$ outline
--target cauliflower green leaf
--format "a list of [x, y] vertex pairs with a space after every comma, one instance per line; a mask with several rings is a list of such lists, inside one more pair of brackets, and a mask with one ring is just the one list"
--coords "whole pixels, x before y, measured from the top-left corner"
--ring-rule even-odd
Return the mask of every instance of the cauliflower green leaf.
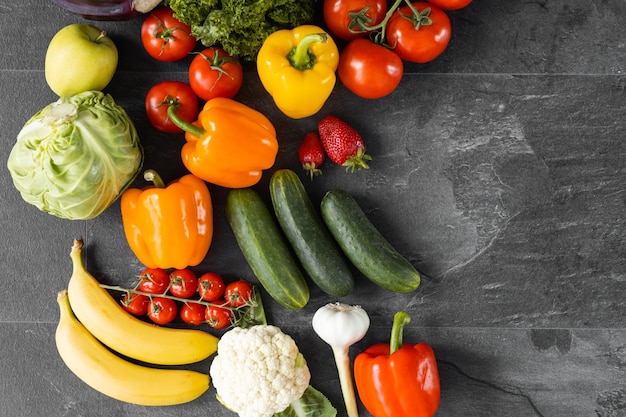
[[309, 386], [301, 397], [292, 403], [283, 411], [275, 414], [275, 417], [335, 417], [337, 414], [337, 410], [332, 405], [326, 396], [312, 386]]

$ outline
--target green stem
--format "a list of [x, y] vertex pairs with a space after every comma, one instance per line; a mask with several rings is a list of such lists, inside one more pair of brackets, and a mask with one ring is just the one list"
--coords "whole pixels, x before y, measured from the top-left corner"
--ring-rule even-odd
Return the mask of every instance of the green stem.
[[[380, 32], [371, 35], [371, 39], [374, 43], [384, 45], [386, 38], [386, 31], [387, 23], [394, 13], [399, 7], [402, 2], [406, 2], [407, 4], [411, 4], [411, 0], [395, 0], [392, 6], [388, 10], [385, 16], [382, 21], [378, 24], [370, 26], [359, 24], [358, 22], [354, 22], [362, 31], [371, 32], [375, 32], [380, 30]], [[364, 15], [369, 7], [367, 6], [359, 12], [355, 14], [357, 16]]]
[[[422, 14], [419, 13], [413, 5], [411, 0], [395, 0], [392, 6], [388, 10], [384, 18], [379, 24], [371, 26], [359, 26], [364, 30], [369, 32], [373, 32], [380, 31], [371, 36], [371, 40], [375, 43], [379, 44], [384, 45], [386, 40], [386, 30], [388, 22], [396, 11], [400, 6], [404, 2], [412, 11], [417, 20], [422, 18]], [[421, 23], [424, 25], [429, 23]]]
[[430, 18], [431, 8], [427, 7], [420, 12], [412, 3], [409, 3], [408, 6], [411, 11], [411, 15], [407, 15], [400, 13], [404, 18], [409, 20], [414, 26], [414, 30], [419, 30], [423, 26], [432, 25], [432, 19]]
[[170, 299], [184, 303], [189, 303], [191, 302], [200, 304], [204, 306], [215, 306], [233, 311], [237, 310], [238, 308], [229, 307], [227, 304], [217, 304], [204, 301], [201, 299], [196, 300], [178, 297], [167, 294], [159, 294], [149, 293], [134, 289], [130, 289], [124, 288], [120, 286], [115, 286], [103, 284], [100, 284], [100, 287], [109, 290], [115, 291], [135, 294], [142, 295], [152, 298], [157, 297], [162, 298], [166, 298]]
[[156, 171], [152, 169], [149, 169], [144, 172], [144, 179], [145, 181], [152, 182], [156, 188], [162, 188], [166, 187], [164, 182], [160, 176]]
[[101, 31], [100, 33], [94, 41], [96, 43], [98, 43], [107, 36], [107, 33], [105, 31]]
[[168, 106], [167, 114], [172, 123], [186, 132], [191, 134], [199, 138], [203, 136], [207, 132], [201, 127], [197, 126], [192, 123], [188, 122], [180, 117], [176, 114], [177, 105], [173, 104]]
[[315, 55], [310, 51], [310, 46], [315, 43], [327, 43], [328, 39], [328, 35], [325, 33], [314, 33], [303, 36], [296, 46], [289, 51], [287, 58], [293, 67], [298, 70], [303, 71], [311, 69], [315, 65], [316, 59]]
[[391, 332], [390, 345], [390, 355], [394, 353], [397, 350], [401, 348], [403, 340], [403, 332], [404, 326], [410, 323], [411, 319], [410, 315], [403, 311], [398, 311], [394, 316], [392, 328]]
[[210, 57], [201, 52], [199, 54], [210, 66], [211, 70], [216, 71], [218, 75], [210, 90], [212, 91], [219, 83], [222, 76], [224, 75], [232, 80], [234, 80], [233, 76], [228, 73], [224, 68], [225, 64], [232, 62], [236, 62], [236, 58], [232, 57], [226, 53], [223, 58], [220, 54], [220, 50], [216, 48], [212, 50], [214, 51], [213, 57]]

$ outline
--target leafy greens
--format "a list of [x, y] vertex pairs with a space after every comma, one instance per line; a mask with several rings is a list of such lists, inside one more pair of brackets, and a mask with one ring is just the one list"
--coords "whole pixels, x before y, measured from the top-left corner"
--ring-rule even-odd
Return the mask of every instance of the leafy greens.
[[312, 21], [315, 13], [315, 0], [169, 0], [165, 3], [174, 11], [176, 18], [192, 26], [192, 34], [205, 46], [221, 45], [228, 53], [245, 61], [255, 61], [258, 52], [265, 39], [276, 30], [292, 28]]

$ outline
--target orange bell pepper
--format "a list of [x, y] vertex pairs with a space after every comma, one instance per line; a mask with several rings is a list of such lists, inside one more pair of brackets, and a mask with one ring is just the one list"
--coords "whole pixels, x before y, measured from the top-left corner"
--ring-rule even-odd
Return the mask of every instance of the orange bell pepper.
[[206, 183], [192, 174], [188, 174], [171, 183], [166, 188], [158, 175], [152, 171], [146, 171], [143, 177], [155, 184], [142, 189], [129, 188], [122, 194], [120, 203], [124, 231], [131, 250], [146, 267], [167, 269], [171, 268], [180, 269], [198, 265], [205, 257], [211, 244], [213, 233], [213, 210], [211, 197]]
[[206, 102], [195, 123], [188, 123], [177, 116], [173, 105], [167, 110], [171, 121], [185, 131], [186, 142], [182, 149], [181, 154], [184, 165], [191, 173], [210, 183], [229, 188], [245, 188], [258, 183], [262, 176], [262, 172], [274, 165], [278, 149], [278, 144], [275, 128], [266, 116], [242, 103], [227, 98], [217, 97]]

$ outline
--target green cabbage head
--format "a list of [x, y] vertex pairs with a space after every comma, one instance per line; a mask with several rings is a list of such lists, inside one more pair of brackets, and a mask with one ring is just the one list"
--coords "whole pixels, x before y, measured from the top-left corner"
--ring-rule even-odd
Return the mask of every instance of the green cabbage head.
[[143, 166], [143, 151], [134, 124], [123, 108], [116, 104], [111, 96], [98, 91], [88, 91], [73, 96], [63, 97], [40, 110], [24, 125], [9, 156], [7, 164], [15, 186], [25, 201], [54, 216], [72, 220], [95, 218], [111, 205], [132, 182]]

